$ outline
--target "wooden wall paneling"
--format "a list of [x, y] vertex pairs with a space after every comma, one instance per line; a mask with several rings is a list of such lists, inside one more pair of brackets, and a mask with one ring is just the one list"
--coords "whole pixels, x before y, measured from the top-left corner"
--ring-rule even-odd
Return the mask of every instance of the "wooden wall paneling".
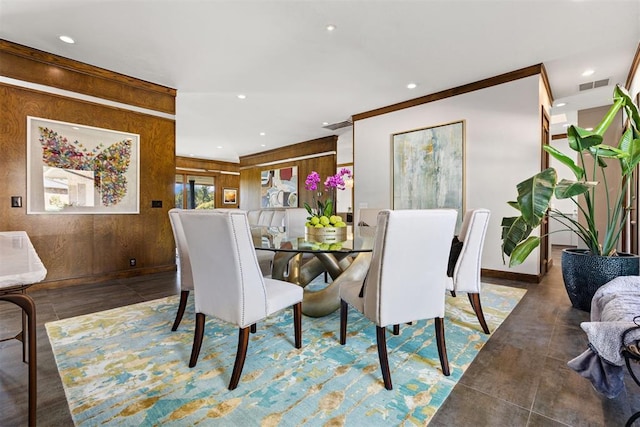
[[0, 75], [30, 82], [67, 90], [170, 114], [175, 114], [175, 98], [177, 92], [173, 89], [136, 79], [117, 73], [13, 43], [0, 39]]
[[279, 148], [241, 157], [240, 160], [240, 168], [262, 164], [280, 161], [284, 162], [288, 159], [294, 159], [305, 156], [328, 152], [336, 152], [338, 136], [330, 136], [294, 144]]
[[[137, 258], [137, 268], [150, 272], [155, 268], [162, 270], [175, 268], [174, 247], [167, 213], [174, 203], [173, 186], [175, 174], [175, 121], [8, 85], [0, 84], [0, 108], [3, 114], [0, 118], [0, 151], [12, 154], [0, 156], [0, 173], [3, 181], [0, 187], [0, 230], [26, 230], [48, 271], [47, 281], [61, 281], [84, 277], [94, 281], [99, 277], [107, 278], [125, 273], [130, 274], [129, 257]], [[26, 137], [27, 115], [140, 134], [140, 215], [135, 215], [84, 215], [48, 214], [26, 215]], [[23, 196], [23, 208], [10, 208], [11, 195]], [[151, 208], [151, 200], [162, 200], [163, 208]]]
[[[216, 208], [239, 208], [240, 189], [239, 187], [240, 177], [239, 175], [219, 174], [215, 177], [216, 199]], [[223, 188], [237, 189], [236, 200], [236, 204], [224, 204], [223, 197]]]
[[318, 189], [323, 190], [323, 183], [327, 176], [336, 174], [336, 168], [337, 156], [333, 154], [324, 156], [287, 162], [278, 163], [273, 165], [263, 166], [256, 166], [241, 169], [241, 208], [246, 210], [253, 209], [259, 209], [261, 206], [261, 170], [278, 169], [293, 166], [298, 166], [298, 206], [303, 208], [305, 201], [313, 206], [313, 192], [306, 190], [304, 186], [306, 178], [313, 170], [320, 174], [322, 182]]
[[[308, 174], [314, 170], [320, 174], [323, 181], [330, 174], [336, 174], [337, 154], [337, 144], [338, 136], [333, 135], [326, 137], [299, 143], [264, 152], [240, 157], [240, 176], [241, 200], [240, 207], [245, 210], [261, 208], [261, 171], [265, 170], [282, 168], [292, 166], [298, 166], [298, 206], [302, 208], [304, 202], [312, 204], [313, 194], [304, 189], [304, 183]], [[319, 155], [320, 156], [306, 159], [303, 157]], [[325, 156], [321, 153], [330, 153]]]
[[239, 205], [241, 209], [246, 210], [258, 209], [261, 208], [261, 169], [258, 167], [251, 167], [246, 169], [241, 169], [240, 174], [240, 196]]

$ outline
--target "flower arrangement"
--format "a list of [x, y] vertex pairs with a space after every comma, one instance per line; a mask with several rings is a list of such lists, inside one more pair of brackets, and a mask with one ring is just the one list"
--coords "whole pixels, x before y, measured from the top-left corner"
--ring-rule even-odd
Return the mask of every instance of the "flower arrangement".
[[[307, 177], [305, 181], [305, 189], [314, 192], [313, 202], [314, 206], [313, 208], [305, 201], [304, 206], [309, 214], [308, 220], [305, 226], [318, 228], [329, 227], [347, 227], [341, 216], [333, 214], [333, 192], [336, 190], [344, 190], [346, 187], [345, 179], [352, 179], [352, 172], [346, 168], [342, 168], [337, 174], [327, 177], [324, 183], [324, 188], [330, 195], [324, 203], [320, 198], [324, 193], [318, 190], [318, 185], [321, 181], [320, 175], [316, 171], [312, 171]], [[316, 201], [316, 194], [318, 198]]]

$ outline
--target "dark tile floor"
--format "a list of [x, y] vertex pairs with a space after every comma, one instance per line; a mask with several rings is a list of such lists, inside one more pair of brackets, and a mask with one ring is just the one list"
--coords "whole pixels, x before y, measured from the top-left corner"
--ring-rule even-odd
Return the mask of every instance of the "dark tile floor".
[[[568, 368], [566, 362], [583, 351], [588, 343], [578, 324], [588, 319], [588, 313], [572, 309], [563, 287], [559, 267], [554, 267], [540, 284], [534, 284], [486, 279], [490, 282], [526, 288], [528, 292], [521, 302], [483, 348], [432, 421], [430, 426], [623, 426], [628, 417], [640, 407], [640, 389], [626, 373], [627, 388], [618, 398], [609, 400], [598, 395], [587, 381]], [[46, 322], [158, 298], [177, 293], [176, 276], [173, 272], [152, 275], [97, 284], [56, 289], [35, 290], [30, 293], [37, 305], [38, 345], [38, 426], [69, 426], [73, 425], [44, 325]], [[0, 342], [0, 426], [26, 426], [27, 396], [27, 366], [21, 362], [21, 344], [16, 340]], [[0, 308], [0, 338], [15, 334], [20, 328], [20, 311], [11, 304], [1, 303]]]

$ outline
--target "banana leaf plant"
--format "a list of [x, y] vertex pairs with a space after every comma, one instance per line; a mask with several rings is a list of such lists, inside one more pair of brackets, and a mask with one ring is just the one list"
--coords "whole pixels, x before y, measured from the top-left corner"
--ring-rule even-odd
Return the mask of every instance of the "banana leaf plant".
[[[561, 163], [569, 167], [575, 176], [575, 180], [562, 179], [558, 182], [556, 169], [548, 168], [517, 184], [518, 200], [509, 202], [521, 215], [502, 218], [502, 257], [509, 256], [509, 267], [520, 265], [540, 243], [542, 236], [530, 235], [547, 215], [557, 220], [564, 228], [558, 231], [570, 230], [582, 241], [591, 254], [605, 256], [617, 255], [616, 249], [630, 210], [629, 186], [633, 172], [640, 161], [640, 119], [638, 108], [624, 88], [616, 86], [613, 96], [613, 104], [594, 131], [572, 125], [568, 128], [567, 137], [570, 148], [577, 153], [577, 161], [553, 147], [545, 145], [544, 150]], [[620, 110], [625, 111], [626, 123], [617, 148], [603, 144], [603, 136]], [[553, 196], [558, 199], [571, 199], [584, 218], [582, 223], [551, 206]], [[610, 189], [603, 169], [607, 167], [606, 159], [614, 159], [620, 162], [621, 181], [611, 185], [617, 187]], [[606, 210], [602, 215], [606, 215], [606, 228], [600, 233], [596, 227], [596, 206], [604, 205]], [[603, 201], [596, 200], [595, 188], [602, 184], [609, 190], [613, 189], [614, 198], [607, 190]], [[593, 166], [587, 167], [584, 159], [590, 155], [594, 160]], [[603, 178], [601, 183], [596, 180], [599, 175]]]

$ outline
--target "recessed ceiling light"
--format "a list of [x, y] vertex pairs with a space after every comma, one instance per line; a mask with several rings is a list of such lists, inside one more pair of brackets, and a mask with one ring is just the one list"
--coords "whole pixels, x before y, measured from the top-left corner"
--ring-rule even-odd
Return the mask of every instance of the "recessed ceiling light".
[[566, 105], [566, 103], [565, 102], [562, 102], [558, 103], [554, 106], [558, 107], [562, 107]]
[[261, 147], [266, 147], [266, 144], [261, 144]]
[[264, 136], [267, 134], [264, 132], [260, 132], [260, 136]]
[[409, 89], [415, 89], [417, 86], [417, 84], [412, 82], [412, 83], [407, 84], [406, 88], [407, 87]]
[[238, 94], [237, 97], [240, 99], [246, 99], [246, 95], [242, 94]]
[[220, 146], [215, 147], [218, 149], [222, 149], [224, 147]]
[[322, 125], [325, 126], [329, 125], [329, 123], [325, 121], [326, 122], [322, 122]]
[[194, 157], [194, 154], [192, 153], [189, 154], [190, 157]]
[[593, 75], [595, 71], [592, 69], [589, 69], [585, 70], [582, 74], [582, 76], [586, 77], [589, 76]]
[[326, 26], [326, 30], [330, 32], [335, 30], [336, 28], [336, 26], [332, 24], [330, 24]]
[[69, 44], [73, 44], [75, 43], [74, 39], [69, 36], [63, 35], [59, 37], [60, 40], [64, 42]]

